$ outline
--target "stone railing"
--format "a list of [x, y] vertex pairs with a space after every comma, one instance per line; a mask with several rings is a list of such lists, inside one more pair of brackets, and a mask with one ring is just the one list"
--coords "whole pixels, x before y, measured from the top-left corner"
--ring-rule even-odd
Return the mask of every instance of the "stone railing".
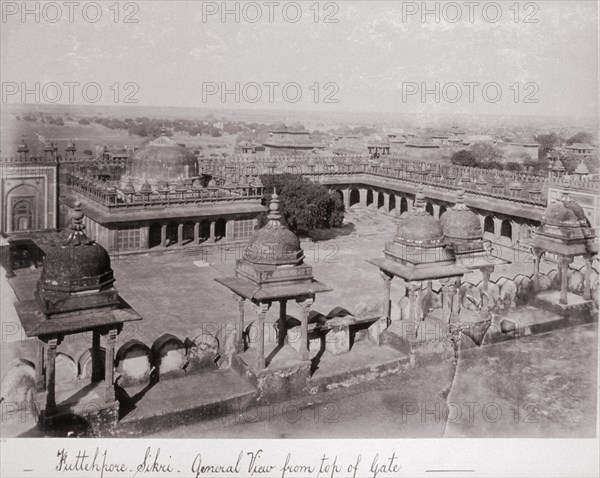
[[107, 210], [141, 208], [163, 208], [167, 206], [191, 206], [203, 204], [244, 201], [257, 201], [261, 199], [263, 194], [262, 186], [245, 185], [209, 187], [205, 188], [183, 187], [174, 189], [154, 190], [150, 192], [143, 192], [139, 190], [129, 193], [121, 188], [105, 188], [102, 184], [73, 176], [69, 174], [66, 178], [67, 185], [71, 190], [93, 201]]

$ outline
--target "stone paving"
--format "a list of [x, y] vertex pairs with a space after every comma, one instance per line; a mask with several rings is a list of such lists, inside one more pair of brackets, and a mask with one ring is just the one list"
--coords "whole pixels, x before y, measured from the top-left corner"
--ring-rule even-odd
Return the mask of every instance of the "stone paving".
[[453, 361], [442, 361], [378, 380], [356, 385], [350, 389], [327, 392], [295, 401], [283, 402], [241, 412], [231, 416], [163, 431], [151, 436], [155, 438], [455, 438], [463, 437], [476, 438], [592, 438], [596, 432], [597, 370], [597, 323], [565, 329], [521, 340], [461, 351], [455, 377]]
[[[163, 334], [170, 333], [182, 339], [196, 336], [202, 331], [217, 334], [227, 324], [234, 325], [238, 318], [238, 308], [233, 296], [226, 288], [214, 281], [215, 277], [233, 275], [235, 260], [243, 254], [243, 245], [226, 245], [222, 243], [210, 248], [190, 247], [174, 248], [161, 255], [153, 254], [121, 257], [113, 260], [116, 285], [122, 297], [143, 317], [143, 321], [126, 325], [118, 340], [117, 346], [133, 338], [150, 345]], [[352, 312], [366, 305], [372, 305], [381, 300], [383, 287], [377, 268], [366, 263], [365, 259], [380, 256], [386, 241], [392, 240], [398, 219], [371, 209], [353, 207], [347, 214], [345, 225], [341, 230], [319, 232], [317, 240], [306, 239], [302, 241], [307, 263], [312, 265], [315, 278], [333, 288], [332, 292], [319, 295], [312, 309], [325, 315], [337, 306]], [[11, 304], [14, 298], [2, 270], [2, 276], [2, 346], [0, 372], [4, 373], [11, 360], [20, 356], [34, 356], [33, 342], [25, 339]], [[31, 298], [38, 271], [17, 271], [17, 278], [12, 280], [17, 286], [17, 297]], [[69, 337], [59, 350], [76, 358], [91, 345], [89, 334]], [[391, 286], [392, 318], [399, 315], [398, 302], [405, 292], [401, 280], [395, 279]], [[496, 276], [507, 272], [513, 276], [518, 272], [532, 274], [533, 264], [521, 262], [497, 268]], [[246, 303], [246, 323], [253, 321], [257, 314], [255, 306]], [[292, 301], [287, 308], [287, 314], [299, 318], [301, 309]], [[277, 319], [278, 307], [274, 306], [268, 313], [267, 322], [273, 322]], [[514, 258], [515, 252], [504, 248], [501, 257]], [[549, 264], [542, 264], [542, 271], [549, 268]], [[471, 278], [479, 272], [471, 272]]]

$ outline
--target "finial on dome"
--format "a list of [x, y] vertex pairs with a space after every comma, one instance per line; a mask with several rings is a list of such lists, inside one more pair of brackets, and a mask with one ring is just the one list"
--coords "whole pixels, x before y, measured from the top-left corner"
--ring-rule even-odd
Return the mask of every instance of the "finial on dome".
[[415, 209], [425, 209], [425, 200], [424, 189], [422, 184], [421, 183], [418, 187], [417, 192], [415, 196], [415, 200], [414, 205]]
[[71, 243], [75, 245], [78, 245], [82, 243], [87, 243], [91, 242], [87, 237], [84, 232], [86, 227], [83, 222], [84, 214], [82, 210], [80, 201], [76, 201], [74, 204], [73, 212], [71, 215], [71, 222], [70, 229], [71, 231], [65, 242], [65, 245]]
[[279, 211], [279, 206], [280, 202], [275, 188], [273, 193], [271, 199], [269, 206], [269, 212], [268, 216], [269, 221], [275, 221], [280, 223], [281, 219], [281, 215]]
[[167, 132], [165, 125], [163, 124], [161, 128], [161, 134], [162, 136], [166, 136]]

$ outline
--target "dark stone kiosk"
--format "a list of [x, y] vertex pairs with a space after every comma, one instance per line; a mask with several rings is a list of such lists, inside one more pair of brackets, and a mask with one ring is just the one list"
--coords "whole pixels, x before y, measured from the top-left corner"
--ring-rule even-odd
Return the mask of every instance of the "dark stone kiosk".
[[[16, 303], [17, 312], [27, 336], [38, 338], [38, 349], [36, 363], [36, 390], [34, 401], [42, 426], [51, 426], [61, 419], [76, 417], [85, 421], [93, 433], [105, 434], [117, 423], [119, 416], [119, 403], [115, 397], [114, 372], [115, 340], [126, 322], [142, 320], [140, 316], [121, 299], [114, 285], [114, 278], [108, 253], [102, 246], [88, 238], [84, 232], [83, 215], [80, 204], [76, 202], [71, 227], [46, 246], [42, 272], [35, 290], [35, 299]], [[57, 349], [66, 336], [91, 332], [91, 354], [92, 370], [90, 382], [80, 381], [71, 385], [56, 383], [56, 365]], [[105, 343], [104, 352], [101, 348], [102, 336]]]

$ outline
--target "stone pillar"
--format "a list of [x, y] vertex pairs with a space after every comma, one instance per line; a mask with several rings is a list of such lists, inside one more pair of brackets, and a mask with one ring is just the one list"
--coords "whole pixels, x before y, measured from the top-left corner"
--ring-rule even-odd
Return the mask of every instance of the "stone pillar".
[[[148, 226], [144, 226], [140, 228], [140, 242], [139, 247], [146, 250], [149, 249], [149, 228]], [[97, 233], [96, 237], [99, 237], [99, 233]]]
[[591, 282], [592, 260], [592, 255], [584, 255], [585, 263], [585, 268], [584, 285], [583, 298], [586, 300], [592, 300], [591, 291]]
[[177, 239], [179, 246], [183, 246], [183, 233], [184, 225], [180, 223], [179, 225], [178, 223], [178, 234]]
[[310, 358], [309, 352], [308, 333], [308, 324], [310, 309], [313, 303], [313, 299], [306, 299], [306, 300], [298, 302], [302, 309], [301, 318], [301, 342], [300, 347], [301, 359], [304, 361], [308, 361]]
[[360, 189], [359, 192], [360, 200], [359, 205], [365, 207], [367, 206], [367, 195], [368, 191], [365, 189]]
[[215, 229], [216, 225], [215, 221], [211, 221], [210, 226], [210, 230], [209, 241], [212, 242], [216, 242]]
[[278, 346], [284, 346], [287, 333], [286, 323], [287, 305], [287, 300], [282, 300], [278, 303], [280, 304], [279, 324], [278, 331], [279, 329]]
[[115, 401], [114, 374], [114, 362], [115, 344], [118, 333], [116, 329], [110, 329], [106, 337], [105, 358], [105, 402], [108, 403]]
[[258, 329], [257, 340], [257, 370], [262, 370], [266, 367], [265, 356], [265, 349], [264, 332], [264, 328], [266, 316], [270, 306], [270, 304], [266, 303], [260, 303], [259, 307], [259, 311], [257, 325]]
[[200, 239], [200, 223], [198, 222], [197, 221], [194, 225], [194, 244], [198, 244]]
[[101, 370], [102, 360], [100, 352], [100, 335], [99, 331], [95, 330], [92, 333], [92, 338], [91, 359], [92, 365], [91, 382], [97, 382], [102, 380]]
[[235, 219], [231, 219], [226, 221], [225, 234], [224, 240], [227, 241], [234, 240], [235, 236], [235, 225], [236, 221]]
[[494, 224], [494, 237], [498, 240], [501, 236], [502, 220], [496, 217], [493, 218]]
[[450, 323], [452, 294], [451, 290], [452, 284], [446, 281], [442, 283], [442, 323], [446, 324]]
[[416, 321], [416, 310], [417, 288], [418, 284], [413, 282], [408, 282], [410, 283], [406, 283], [406, 287], [409, 299], [409, 314], [408, 321], [415, 323]]
[[385, 212], [388, 212], [389, 210], [390, 195], [387, 193], [383, 193], [384, 199], [384, 208]]
[[534, 250], [533, 258], [534, 262], [533, 286], [533, 288], [534, 293], [537, 293], [539, 290], [539, 281], [540, 263], [542, 255], [542, 251]]
[[450, 293], [450, 310], [450, 322], [458, 322], [460, 319], [460, 278], [455, 278], [451, 286]]
[[58, 342], [58, 338], [53, 338], [48, 341], [47, 355], [46, 380], [46, 389], [47, 393], [46, 402], [46, 416], [53, 416], [56, 412], [55, 380], [55, 364]]
[[245, 301], [243, 297], [239, 296], [234, 296], [238, 304], [239, 315], [238, 328], [237, 353], [245, 353], [244, 331], [245, 305]]
[[161, 228], [161, 247], [166, 247], [167, 243], [167, 225], [162, 225]]
[[383, 283], [383, 317], [385, 320], [386, 328], [390, 326], [391, 320], [391, 307], [390, 296], [391, 282], [394, 276], [391, 276], [387, 273], [380, 269], [380, 275], [382, 279]]
[[345, 209], [348, 210], [350, 207], [350, 189], [346, 189], [342, 191], [343, 193], [343, 200]]
[[433, 210], [433, 215], [435, 218], [439, 218], [440, 206], [440, 205], [433, 203], [432, 202]]
[[568, 287], [568, 273], [569, 265], [572, 259], [566, 258], [561, 258], [560, 263], [559, 270], [561, 274], [560, 279], [561, 288], [560, 291], [560, 298], [559, 303], [565, 305], [568, 303], [567, 297]]
[[37, 341], [37, 348], [35, 370], [35, 388], [36, 392], [41, 392], [45, 390], [44, 363], [44, 342], [38, 338]]
[[[11, 246], [10, 242], [4, 247], [0, 247], [0, 251], [2, 251], [2, 255], [6, 254], [6, 260], [2, 262], [4, 263], [6, 268], [6, 272], [5, 277], [10, 278], [15, 277], [13, 269], [12, 244]], [[11, 221], [7, 221], [10, 223]]]

